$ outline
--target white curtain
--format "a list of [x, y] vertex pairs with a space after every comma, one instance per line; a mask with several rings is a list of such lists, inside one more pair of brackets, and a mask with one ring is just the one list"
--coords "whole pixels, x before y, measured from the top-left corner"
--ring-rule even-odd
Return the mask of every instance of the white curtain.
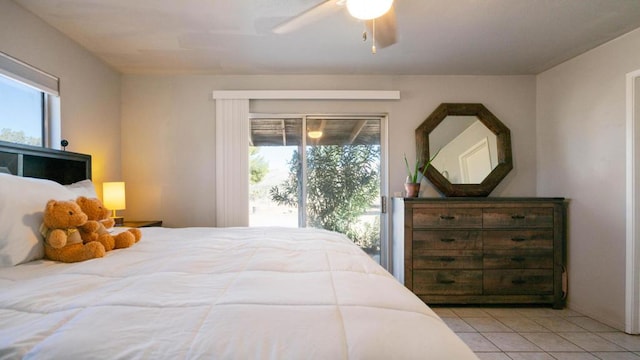
[[250, 133], [249, 122], [249, 99], [216, 99], [216, 223], [218, 227], [249, 226], [248, 200], [249, 178], [249, 137]]

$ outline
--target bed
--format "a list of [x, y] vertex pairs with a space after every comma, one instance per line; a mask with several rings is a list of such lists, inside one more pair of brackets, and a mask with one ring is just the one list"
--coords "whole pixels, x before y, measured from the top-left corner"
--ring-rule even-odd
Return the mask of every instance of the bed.
[[[80, 191], [87, 191], [90, 156], [46, 150], [40, 161], [45, 164], [48, 158], [85, 163], [76, 176], [61, 182], [17, 176], [24, 158], [12, 169], [3, 158], [24, 155], [25, 148], [0, 143], [0, 168], [7, 168], [11, 174], [0, 173], [0, 349], [0, 359], [32, 358], [43, 359], [197, 359], [477, 359], [470, 350], [435, 313], [343, 235], [319, 229], [247, 228], [144, 228], [142, 240], [130, 248], [111, 251], [103, 258], [69, 264], [44, 260], [38, 250], [39, 240], [32, 228], [38, 219], [37, 198], [71, 198]], [[15, 203], [19, 193], [35, 204]], [[47, 174], [35, 177], [61, 179], [58, 175]]]

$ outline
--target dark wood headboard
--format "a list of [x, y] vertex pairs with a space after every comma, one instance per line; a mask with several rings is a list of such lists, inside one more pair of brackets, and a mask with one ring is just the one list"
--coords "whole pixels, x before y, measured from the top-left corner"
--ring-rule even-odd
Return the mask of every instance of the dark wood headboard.
[[41, 147], [17, 144], [0, 141], [0, 172], [10, 173], [15, 175], [53, 180], [64, 185], [87, 179], [91, 179], [91, 157], [90, 155], [50, 149]]

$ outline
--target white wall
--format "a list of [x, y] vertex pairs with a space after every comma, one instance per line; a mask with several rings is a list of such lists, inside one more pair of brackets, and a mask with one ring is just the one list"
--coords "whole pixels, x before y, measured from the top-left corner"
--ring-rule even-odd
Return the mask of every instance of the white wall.
[[121, 155], [120, 140], [120, 75], [77, 44], [29, 12], [9, 0], [0, 0], [0, 50], [18, 59], [60, 78], [61, 110], [61, 136], [69, 141], [68, 151], [87, 153], [93, 155], [93, 177], [100, 193], [102, 181], [119, 180], [121, 176], [120, 159]]
[[563, 195], [570, 198], [568, 258], [569, 290], [568, 305], [572, 308], [621, 329], [624, 329], [625, 237], [625, 73], [640, 69], [640, 29], [597, 48], [537, 76], [537, 191], [539, 196]]
[[[481, 102], [512, 130], [514, 169], [491, 195], [496, 196], [535, 196], [535, 135], [535, 80], [533, 76], [361, 76], [161, 76], [123, 75], [122, 88], [122, 129], [123, 172], [127, 187], [127, 218], [146, 219], [162, 219], [167, 226], [215, 226], [214, 195], [215, 163], [215, 103], [212, 99], [212, 90], [273, 90], [296, 89], [343, 90], [401, 90], [401, 101], [254, 101], [251, 106], [253, 112], [348, 113], [358, 112], [389, 113], [390, 165], [390, 192], [401, 191], [406, 174], [403, 159], [403, 152], [409, 157], [415, 156], [415, 128], [442, 102]], [[424, 196], [440, 196], [428, 184]]]

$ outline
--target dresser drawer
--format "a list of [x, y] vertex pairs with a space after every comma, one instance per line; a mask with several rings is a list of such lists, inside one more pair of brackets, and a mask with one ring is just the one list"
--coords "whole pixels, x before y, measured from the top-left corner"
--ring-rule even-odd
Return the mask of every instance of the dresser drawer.
[[512, 250], [490, 249], [484, 251], [483, 264], [484, 269], [553, 269], [554, 262], [552, 249], [528, 249]]
[[553, 270], [484, 270], [484, 277], [483, 281], [484, 289], [484, 293], [488, 295], [493, 295], [538, 294], [540, 295], [553, 293]]
[[443, 250], [466, 249], [471, 250], [475, 249], [482, 250], [482, 245], [481, 230], [470, 230], [466, 231], [452, 230], [421, 230], [413, 232], [413, 251], [426, 249], [433, 250]]
[[413, 269], [482, 269], [483, 265], [483, 257], [481, 251], [457, 250], [452, 251], [428, 251], [414, 252], [413, 259]]
[[520, 228], [524, 227], [553, 228], [553, 209], [544, 207], [534, 207], [510, 208], [486, 208], [483, 212], [483, 224], [484, 228]]
[[413, 291], [415, 294], [436, 295], [477, 295], [482, 293], [482, 270], [414, 270], [413, 275]]
[[482, 216], [482, 209], [470, 208], [413, 208], [413, 228], [481, 228], [483, 219]]
[[487, 230], [483, 231], [483, 245], [484, 249], [553, 249], [553, 230], [521, 229], [523, 230]]

